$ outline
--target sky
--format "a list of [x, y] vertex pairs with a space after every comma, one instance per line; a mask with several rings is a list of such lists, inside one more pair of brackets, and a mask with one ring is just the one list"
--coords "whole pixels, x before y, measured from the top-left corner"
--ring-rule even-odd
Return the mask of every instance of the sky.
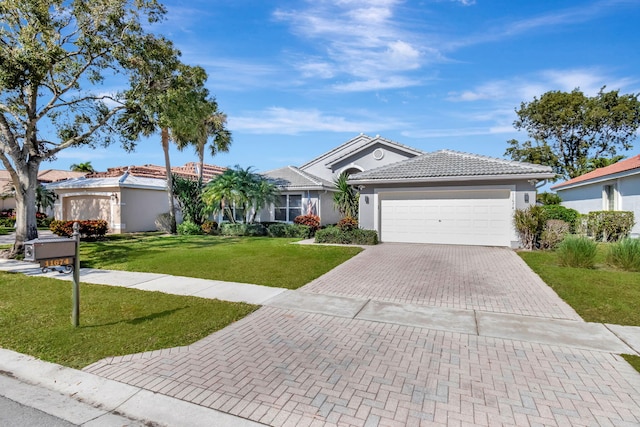
[[[640, 0], [548, 0], [526, 1], [500, 0], [295, 0], [190, 0], [164, 0], [168, 12], [165, 21], [149, 29], [172, 40], [181, 51], [184, 63], [203, 66], [209, 75], [207, 86], [225, 114], [234, 139], [229, 152], [207, 157], [205, 163], [264, 171], [290, 165], [298, 166], [362, 133], [382, 137], [425, 151], [448, 149], [503, 158], [509, 139], [527, 140], [527, 134], [514, 130], [515, 109], [550, 90], [570, 91], [577, 87], [589, 95], [595, 95], [601, 87], [623, 93], [640, 93]], [[42, 164], [41, 169], [69, 169], [71, 164], [90, 161], [96, 170], [125, 165], [164, 164], [159, 135], [140, 142], [134, 153], [126, 153], [118, 146], [102, 149], [79, 148], [62, 151], [55, 162]], [[171, 163], [176, 166], [198, 159], [192, 150], [171, 151]], [[628, 156], [640, 154], [640, 139], [636, 139], [633, 150], [623, 153]]]

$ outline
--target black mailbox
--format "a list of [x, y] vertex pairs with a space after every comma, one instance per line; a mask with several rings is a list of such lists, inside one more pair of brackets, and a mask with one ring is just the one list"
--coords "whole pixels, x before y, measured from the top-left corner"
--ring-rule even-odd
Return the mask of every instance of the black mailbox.
[[55, 267], [65, 267], [69, 272], [73, 265], [76, 254], [76, 243], [75, 239], [69, 238], [39, 238], [24, 242], [24, 261], [39, 262], [41, 267], [44, 269]]

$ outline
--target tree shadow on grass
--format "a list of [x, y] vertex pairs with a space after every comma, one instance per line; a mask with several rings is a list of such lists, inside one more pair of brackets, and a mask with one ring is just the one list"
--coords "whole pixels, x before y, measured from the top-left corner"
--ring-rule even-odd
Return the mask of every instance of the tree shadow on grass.
[[83, 328], [95, 328], [99, 327], [112, 326], [120, 324], [128, 324], [135, 325], [160, 318], [164, 317], [169, 316], [179, 311], [189, 308], [189, 306], [184, 306], [173, 309], [151, 314], [149, 315], [127, 320], [125, 319], [108, 323], [89, 325], [82, 325]]

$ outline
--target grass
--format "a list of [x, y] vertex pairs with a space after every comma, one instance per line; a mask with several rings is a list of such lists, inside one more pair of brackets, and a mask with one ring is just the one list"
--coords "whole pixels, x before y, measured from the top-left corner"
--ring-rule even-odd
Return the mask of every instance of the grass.
[[640, 273], [615, 270], [606, 266], [605, 261], [608, 250], [608, 245], [599, 243], [595, 261], [595, 268], [560, 267], [557, 253], [548, 251], [518, 252], [524, 261], [564, 300], [575, 309], [584, 320], [591, 322], [607, 323], [636, 326], [640, 326]]
[[128, 271], [149, 272], [235, 282], [248, 283], [267, 286], [296, 289], [325, 273], [360, 252], [361, 248], [351, 247], [311, 246], [290, 244], [298, 239], [203, 236], [162, 236], [155, 234], [143, 234], [131, 236], [111, 236], [105, 241], [81, 243], [81, 266], [88, 267]]
[[639, 372], [640, 372], [640, 356], [634, 355], [624, 354], [620, 355], [632, 366]]
[[39, 277], [29, 277], [19, 274], [0, 272], [0, 346], [56, 363], [75, 368], [81, 368], [107, 356], [122, 355], [190, 344], [253, 312], [258, 307], [253, 305], [143, 291], [125, 288], [85, 284], [81, 284], [80, 327], [74, 328], [71, 324], [71, 286], [69, 282]]

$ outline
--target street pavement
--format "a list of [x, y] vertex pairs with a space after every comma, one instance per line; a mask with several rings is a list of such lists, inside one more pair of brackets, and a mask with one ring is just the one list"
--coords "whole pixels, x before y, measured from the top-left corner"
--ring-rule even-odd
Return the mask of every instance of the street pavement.
[[[81, 281], [244, 302], [264, 305], [260, 310], [190, 346], [104, 359], [78, 371], [54, 365], [6, 350], [0, 350], [0, 369], [27, 383], [77, 397], [104, 410], [164, 425], [449, 425], [640, 425], [640, 375], [618, 355], [640, 353], [640, 328], [584, 322], [509, 249], [454, 246], [383, 244], [370, 248], [297, 291], [153, 274], [81, 270]], [[6, 260], [0, 263], [0, 270], [42, 275], [33, 265]], [[70, 280], [69, 275], [46, 273], [52, 277]]]

